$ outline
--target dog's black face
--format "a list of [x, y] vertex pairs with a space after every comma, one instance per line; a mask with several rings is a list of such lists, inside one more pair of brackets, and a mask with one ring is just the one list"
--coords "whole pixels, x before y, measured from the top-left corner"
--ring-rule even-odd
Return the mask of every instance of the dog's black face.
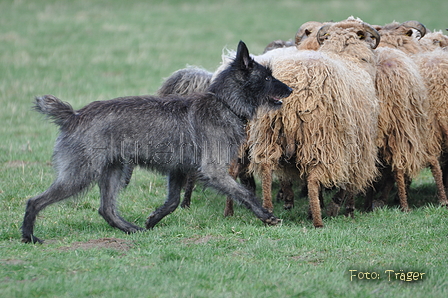
[[246, 45], [241, 41], [238, 46], [237, 55], [233, 64], [240, 69], [244, 83], [245, 81], [245, 89], [249, 93], [247, 98], [251, 98], [256, 106], [267, 105], [274, 107], [278, 107], [282, 105], [281, 99], [287, 97], [292, 93], [292, 89], [274, 77], [270, 68], [261, 65], [255, 61], [250, 56]]
[[271, 109], [281, 107], [282, 103], [281, 99], [291, 95], [292, 89], [272, 76], [272, 71], [268, 68], [259, 64], [250, 57], [248, 50], [244, 42], [240, 41], [236, 57], [229, 67], [224, 70], [219, 74], [210, 87], [209, 91], [225, 102], [226, 105], [236, 114], [240, 117], [250, 120], [254, 117], [259, 107], [263, 106], [267, 106]]
[[267, 105], [276, 108], [280, 107], [282, 103], [281, 99], [288, 97], [292, 93], [292, 89], [274, 77], [273, 77], [271, 69], [263, 66], [257, 63], [254, 67], [252, 71], [251, 79], [253, 80], [254, 76], [260, 77], [255, 82], [260, 82], [264, 81], [264, 84], [256, 83], [252, 85], [252, 82], [249, 82], [249, 85], [254, 87], [251, 91], [252, 94], [256, 95], [259, 101], [259, 105]]

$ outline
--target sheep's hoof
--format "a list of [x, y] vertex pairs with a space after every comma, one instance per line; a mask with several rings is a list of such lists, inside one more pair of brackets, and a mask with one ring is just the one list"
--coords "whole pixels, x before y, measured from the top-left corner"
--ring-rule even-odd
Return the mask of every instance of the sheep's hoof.
[[224, 216], [226, 217], [233, 216], [234, 214], [234, 210], [232, 209], [227, 209], [227, 207], [224, 211]]
[[373, 210], [384, 207], [385, 205], [384, 201], [382, 200], [373, 200], [372, 205], [372, 210]]
[[294, 204], [289, 203], [285, 203], [284, 205], [284, 209], [287, 210], [291, 210], [294, 206]]
[[354, 209], [352, 208], [347, 208], [346, 211], [346, 217], [354, 218]]
[[340, 206], [333, 201], [330, 201], [330, 202], [327, 208], [328, 208], [327, 211], [328, 216], [334, 217], [338, 215], [339, 214]]

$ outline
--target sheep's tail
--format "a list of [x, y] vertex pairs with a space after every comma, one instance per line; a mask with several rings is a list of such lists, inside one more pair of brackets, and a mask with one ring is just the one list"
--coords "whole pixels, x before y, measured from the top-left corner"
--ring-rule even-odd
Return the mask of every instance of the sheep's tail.
[[35, 104], [34, 109], [39, 112], [45, 115], [53, 121], [56, 125], [63, 126], [71, 117], [75, 115], [75, 112], [70, 104], [63, 102], [59, 99], [52, 95], [43, 95], [45, 96], [35, 98]]

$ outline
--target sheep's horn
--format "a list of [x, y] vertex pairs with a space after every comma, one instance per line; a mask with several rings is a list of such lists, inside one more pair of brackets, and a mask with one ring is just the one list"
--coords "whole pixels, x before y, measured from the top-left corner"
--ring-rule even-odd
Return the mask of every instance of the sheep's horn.
[[323, 25], [321, 24], [323, 23], [314, 21], [310, 21], [301, 25], [298, 30], [295, 36], [295, 44], [298, 45], [301, 41], [309, 36], [313, 31], [313, 29], [318, 28]]
[[366, 23], [363, 23], [364, 29], [364, 30], [372, 35], [375, 40], [375, 44], [372, 48], [372, 49], [376, 49], [380, 42], [380, 35], [378, 31], [373, 27], [370, 25]]
[[402, 23], [401, 25], [407, 27], [415, 29], [420, 32], [421, 38], [426, 34], [426, 27], [421, 23], [417, 21], [413, 20], [409, 21], [407, 21]]
[[322, 26], [317, 33], [317, 40], [320, 46], [322, 44], [326, 38], [325, 35], [326, 35], [328, 30], [332, 25], [333, 24], [327, 24], [323, 26]]

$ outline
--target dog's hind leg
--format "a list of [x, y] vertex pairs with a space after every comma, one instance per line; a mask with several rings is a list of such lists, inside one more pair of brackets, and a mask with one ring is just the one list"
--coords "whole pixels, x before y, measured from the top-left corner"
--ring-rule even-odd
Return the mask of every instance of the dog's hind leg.
[[180, 196], [181, 190], [186, 181], [186, 174], [179, 172], [171, 172], [168, 177], [168, 196], [164, 204], [153, 212], [151, 213], [146, 222], [146, 228], [151, 229], [163, 218], [167, 215], [173, 212], [178, 206], [180, 202]]
[[87, 189], [90, 184], [88, 181], [81, 181], [75, 184], [73, 181], [66, 181], [65, 179], [58, 177], [46, 191], [28, 200], [27, 203], [22, 228], [22, 242], [27, 243], [43, 243], [43, 241], [33, 235], [35, 221], [39, 212], [47, 206], [75, 195]]
[[129, 163], [130, 164], [125, 164], [123, 168], [124, 178], [124, 182], [123, 180], [124, 186], [125, 187], [127, 187], [131, 180], [134, 168], [134, 165]]
[[127, 233], [133, 233], [144, 229], [126, 221], [118, 213], [116, 203], [116, 199], [120, 190], [126, 184], [125, 181], [130, 177], [126, 167], [115, 165], [111, 165], [104, 170], [98, 183], [100, 190], [101, 201], [99, 210], [99, 214], [113, 227], [117, 228]]

